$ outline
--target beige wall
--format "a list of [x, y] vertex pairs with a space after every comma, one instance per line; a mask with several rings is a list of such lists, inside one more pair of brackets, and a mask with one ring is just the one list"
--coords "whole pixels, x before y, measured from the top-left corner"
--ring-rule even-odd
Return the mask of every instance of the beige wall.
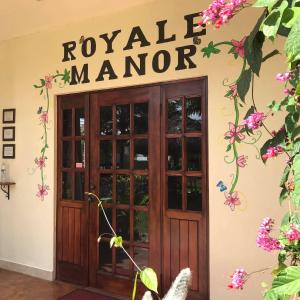
[[[99, 90], [148, 83], [203, 76], [208, 76], [209, 92], [209, 158], [210, 246], [210, 291], [212, 300], [261, 299], [260, 278], [250, 281], [244, 291], [229, 291], [226, 286], [229, 281], [229, 276], [236, 267], [243, 267], [249, 272], [274, 264], [273, 256], [256, 247], [255, 240], [258, 226], [263, 217], [268, 216], [278, 218], [284, 213], [277, 204], [278, 186], [280, 175], [280, 161], [269, 162], [267, 169], [260, 161], [255, 159], [256, 151], [252, 146], [240, 146], [249, 159], [249, 165], [241, 171], [241, 179], [238, 189], [242, 194], [243, 205], [233, 212], [223, 205], [224, 197], [215, 187], [217, 181], [221, 179], [228, 183], [234, 168], [225, 164], [223, 159], [226, 146], [223, 135], [227, 128], [227, 123], [233, 119], [232, 102], [223, 97], [225, 91], [221, 83], [224, 78], [232, 79], [237, 77], [242, 61], [234, 61], [231, 56], [226, 55], [228, 48], [224, 49], [224, 53], [207, 60], [203, 58], [199, 46], [197, 55], [194, 59], [199, 67], [190, 70], [174, 71], [176, 64], [176, 54], [175, 47], [189, 44], [192, 41], [184, 40], [185, 26], [183, 15], [196, 12], [207, 6], [208, 1], [176, 0], [157, 1], [114, 15], [110, 15], [71, 25], [0, 43], [0, 108], [17, 108], [16, 135], [16, 159], [8, 161], [11, 177], [16, 183], [11, 192], [11, 200], [7, 201], [0, 192], [0, 259], [49, 271], [54, 271], [55, 190], [54, 186], [55, 172], [55, 95], [82, 91]], [[89, 84], [54, 89], [51, 95], [50, 112], [50, 148], [48, 154], [47, 181], [51, 188], [49, 195], [43, 202], [35, 197], [36, 187], [39, 182], [39, 172], [32, 173], [33, 159], [39, 153], [41, 130], [36, 112], [42, 100], [32, 85], [48, 73], [70, 67], [71, 63], [62, 63], [62, 42], [79, 39], [81, 35], [93, 37], [122, 28], [122, 32], [115, 41], [115, 53], [104, 56], [104, 43], [98, 40], [99, 49], [96, 55], [84, 60], [80, 55], [75, 64], [89, 63], [91, 79]], [[148, 52], [148, 59], [159, 49], [168, 49], [172, 56], [171, 68], [164, 74], [155, 74], [151, 69], [151, 62], [147, 62], [147, 72], [145, 76], [123, 79], [124, 65], [124, 56]], [[284, 71], [284, 58], [278, 56], [275, 60], [271, 60], [264, 65], [261, 76], [261, 82], [256, 83], [256, 95], [259, 109], [264, 109], [266, 103], [281, 95], [281, 85], [272, 80], [277, 71]], [[210, 40], [241, 39], [254, 23], [259, 11], [245, 11], [222, 30], [209, 29], [207, 36], [202, 39], [202, 45], [207, 45]], [[139, 24], [152, 44], [146, 48], [136, 47], [126, 53], [122, 52], [131, 28]], [[94, 81], [103, 59], [111, 59], [116, 72], [120, 75], [117, 80], [98, 82]], [[155, 21], [168, 19], [168, 31], [177, 35], [177, 41], [160, 45], [155, 44], [157, 34]], [[269, 123], [276, 129], [281, 125], [273, 118]]]

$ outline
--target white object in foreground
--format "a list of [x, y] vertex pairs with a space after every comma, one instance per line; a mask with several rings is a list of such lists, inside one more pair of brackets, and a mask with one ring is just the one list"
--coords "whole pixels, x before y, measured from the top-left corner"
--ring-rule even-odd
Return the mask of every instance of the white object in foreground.
[[[181, 271], [177, 276], [171, 287], [163, 299], [164, 300], [182, 300], [186, 299], [188, 291], [188, 288], [190, 284], [191, 280], [191, 269], [187, 268], [182, 270]], [[143, 300], [153, 300], [152, 296], [150, 291], [147, 291], [144, 295], [142, 299]]]

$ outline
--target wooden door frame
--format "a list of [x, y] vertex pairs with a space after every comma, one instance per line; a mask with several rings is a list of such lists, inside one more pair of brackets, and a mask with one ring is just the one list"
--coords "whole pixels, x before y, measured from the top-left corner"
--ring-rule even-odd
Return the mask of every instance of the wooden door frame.
[[[207, 294], [207, 300], [209, 299], [209, 289], [210, 285], [209, 280], [209, 267], [210, 265], [209, 252], [210, 245], [209, 232], [209, 171], [208, 164], [209, 160], [208, 137], [209, 133], [208, 126], [208, 76], [200, 76], [202, 77], [197, 77], [181, 79], [177, 80], [165, 81], [160, 81], [152, 83], [117, 88], [113, 88], [98, 90], [92, 90], [87, 92], [77, 93], [73, 93], [65, 95], [57, 95], [57, 109], [56, 113], [57, 117], [57, 121], [56, 126], [57, 126], [56, 149], [56, 157], [58, 158], [59, 145], [58, 134], [60, 118], [59, 120], [59, 99], [63, 97], [70, 96], [89, 96], [89, 105], [90, 107], [91, 95], [92, 93], [97, 92], [121, 91], [126, 89], [135, 88], [159, 86], [162, 87], [165, 85], [188, 82], [201, 80], [204, 81], [204, 91], [205, 116], [206, 116], [204, 124], [205, 137], [204, 138], [205, 142], [206, 160], [205, 166], [203, 166], [206, 171], [206, 177], [205, 175], [206, 182], [205, 186], [206, 202], [206, 238], [207, 246], [206, 244], [207, 268], [205, 271], [207, 274], [207, 282], [206, 286]], [[57, 158], [56, 165], [56, 180], [57, 184], [55, 202], [56, 200], [56, 209], [55, 224], [56, 228], [55, 233], [55, 241], [56, 255], [55, 260], [56, 274], [57, 278], [57, 268], [58, 260], [57, 262], [58, 232], [58, 206], [60, 187], [59, 189], [60, 183], [58, 174], [59, 170], [58, 167], [59, 161]], [[163, 228], [163, 203], [161, 203], [160, 215], [161, 221], [161, 228]], [[161, 254], [164, 250], [163, 235], [161, 235]], [[162, 282], [162, 270], [161, 274], [158, 274], [159, 282], [163, 283]], [[161, 189], [161, 201], [164, 201], [163, 189]], [[161, 94], [160, 101], [160, 106], [162, 106], [163, 99]], [[88, 132], [89, 136], [87, 138], [90, 144], [90, 129]], [[162, 267], [162, 265], [162, 254], [160, 263]], [[90, 110], [88, 113], [90, 120]], [[90, 224], [88, 224], [88, 228], [90, 228]], [[160, 112], [162, 114], [162, 107]], [[87, 262], [89, 259], [87, 256]], [[88, 273], [89, 271], [89, 265], [88, 267]], [[90, 162], [88, 160], [88, 165]], [[90, 183], [88, 181], [88, 186]], [[89, 285], [89, 282], [86, 284]]]

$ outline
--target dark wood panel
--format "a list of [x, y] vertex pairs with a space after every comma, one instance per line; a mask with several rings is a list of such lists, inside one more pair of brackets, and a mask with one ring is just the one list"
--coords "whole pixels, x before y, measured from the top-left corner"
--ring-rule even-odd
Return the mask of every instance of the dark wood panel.
[[171, 269], [171, 278], [172, 282], [175, 279], [178, 274], [180, 270], [180, 228], [179, 223], [180, 221], [175, 219], [171, 219], [170, 221], [170, 225], [171, 245], [170, 261]]
[[74, 264], [78, 265], [80, 264], [81, 250], [81, 218], [80, 209], [75, 209], [74, 216], [75, 227], [74, 230]]
[[180, 270], [184, 268], [190, 267], [189, 266], [189, 222], [186, 220], [181, 220], [180, 223]]
[[63, 212], [62, 221], [63, 219], [62, 226], [62, 234], [63, 256], [63, 261], [68, 262], [69, 254], [69, 230], [68, 226], [69, 214], [69, 208], [67, 207], [63, 207]]
[[199, 268], [198, 261], [199, 251], [198, 246], [199, 242], [198, 235], [198, 223], [193, 221], [189, 223], [189, 230], [188, 228], [189, 236], [189, 241], [188, 245], [189, 249], [189, 267], [191, 268], [193, 276], [192, 277], [192, 282], [191, 289], [195, 291], [198, 291], [199, 273]]
[[69, 226], [68, 241], [69, 255], [68, 260], [70, 263], [74, 263], [74, 248], [75, 230], [75, 226], [74, 222], [75, 222], [74, 218], [75, 218], [74, 212], [74, 208], [69, 208], [69, 214], [68, 219], [69, 217], [69, 221], [68, 228]]

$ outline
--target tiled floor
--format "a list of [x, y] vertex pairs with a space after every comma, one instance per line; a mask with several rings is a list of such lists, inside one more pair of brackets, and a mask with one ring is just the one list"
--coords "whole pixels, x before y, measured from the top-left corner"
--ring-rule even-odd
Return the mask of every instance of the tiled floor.
[[21, 274], [0, 269], [0, 300], [56, 300], [60, 297], [76, 289], [76, 286], [67, 283], [59, 282], [51, 282], [36, 278]]

